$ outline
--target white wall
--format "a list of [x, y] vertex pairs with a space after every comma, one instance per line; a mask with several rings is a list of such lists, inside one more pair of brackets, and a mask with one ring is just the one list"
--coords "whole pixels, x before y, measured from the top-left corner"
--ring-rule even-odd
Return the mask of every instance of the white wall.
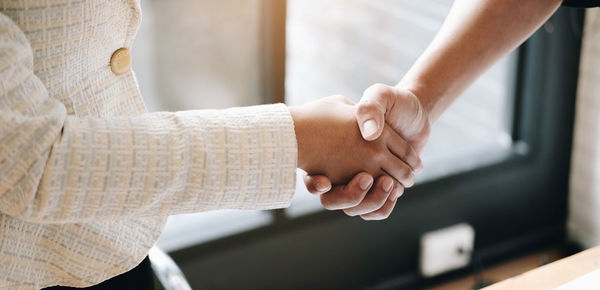
[[580, 67], [573, 147], [571, 167], [568, 228], [570, 238], [584, 247], [588, 248], [600, 244], [600, 9], [587, 9]]
[[144, 100], [151, 111], [166, 110], [171, 111], [195, 109], [222, 108], [260, 104], [261, 100], [259, 45], [259, 0], [179, 0], [175, 1], [163, 0], [142, 0], [143, 20], [133, 48], [133, 64]]

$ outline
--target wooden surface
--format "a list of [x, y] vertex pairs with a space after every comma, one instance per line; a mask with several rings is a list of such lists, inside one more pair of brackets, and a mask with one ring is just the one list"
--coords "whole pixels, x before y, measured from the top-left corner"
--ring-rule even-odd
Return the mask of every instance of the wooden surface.
[[486, 290], [530, 289], [551, 289], [559, 286], [600, 268], [600, 247], [596, 247], [552, 263], [535, 269], [518, 276], [502, 281], [484, 289]]
[[545, 249], [505, 262], [499, 264], [484, 268], [481, 272], [474, 275], [469, 275], [464, 277], [427, 288], [429, 290], [467, 290], [476, 289], [479, 285], [480, 282], [485, 282], [492, 283], [504, 280], [510, 278], [541, 266], [542, 265], [558, 260], [563, 257], [562, 252], [558, 247], [552, 247], [554, 248]]

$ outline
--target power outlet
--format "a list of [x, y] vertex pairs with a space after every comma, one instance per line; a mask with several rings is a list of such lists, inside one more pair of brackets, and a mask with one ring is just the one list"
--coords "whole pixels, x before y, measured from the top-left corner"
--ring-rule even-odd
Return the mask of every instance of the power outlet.
[[472, 253], [474, 246], [474, 240], [475, 234], [474, 229], [468, 224], [462, 223], [456, 225], [425, 233], [421, 238], [420, 267], [421, 275], [425, 277], [432, 277], [445, 272], [461, 268], [467, 266], [470, 262]]

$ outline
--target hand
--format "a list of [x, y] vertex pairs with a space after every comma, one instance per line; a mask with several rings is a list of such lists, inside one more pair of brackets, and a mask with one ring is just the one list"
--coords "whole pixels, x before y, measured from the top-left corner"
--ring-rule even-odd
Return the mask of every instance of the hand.
[[374, 176], [379, 176], [386, 173], [406, 186], [412, 186], [414, 182], [413, 170], [421, 170], [422, 166], [420, 159], [408, 144], [390, 128], [385, 125], [381, 133], [381, 137], [374, 141], [366, 141], [361, 137], [356, 120], [356, 108], [353, 103], [341, 96], [331, 96], [305, 105], [289, 108], [294, 121], [296, 135], [298, 143], [298, 167], [313, 175], [321, 174], [328, 176], [333, 183], [341, 184], [349, 181], [351, 177], [361, 171], [365, 171]]
[[364, 93], [357, 110], [357, 120], [363, 137], [367, 140], [376, 140], [381, 134], [386, 123], [398, 134], [411, 145], [414, 150], [419, 154], [422, 152], [429, 138], [430, 132], [430, 124], [429, 115], [422, 105], [416, 95], [409, 90], [380, 84], [376, 84], [368, 88]]
[[[416, 96], [409, 90], [377, 84], [368, 88], [364, 93], [357, 111], [357, 119], [360, 125], [361, 133], [366, 140], [373, 140], [380, 136], [384, 124], [388, 124], [410, 144], [416, 152], [420, 154], [424, 148], [428, 140], [430, 132], [430, 122], [427, 113]], [[375, 187], [368, 192], [355, 185], [361, 176], [357, 175], [351, 182], [344, 186], [335, 186], [332, 190], [330, 180], [325, 176], [308, 176], [303, 180], [309, 191], [314, 194], [322, 194], [321, 202], [326, 209], [336, 209], [345, 204], [341, 201], [350, 199], [356, 204], [362, 204], [364, 199], [367, 203], [375, 199], [379, 205], [384, 201], [384, 206], [372, 212], [374, 216], [364, 212], [360, 215], [364, 219], [382, 219], [387, 218], [393, 209], [397, 198], [402, 195], [404, 188], [399, 184], [395, 185], [396, 193], [389, 201], [382, 193], [386, 191], [382, 188]], [[376, 183], [380, 184], [387, 177], [379, 177]], [[368, 120], [372, 120], [371, 124], [364, 125]], [[351, 211], [345, 211], [348, 215], [353, 215]], [[340, 206], [335, 206], [335, 202], [340, 202]]]
[[309, 191], [316, 195], [320, 195], [321, 203], [325, 209], [332, 210], [343, 210], [347, 215], [352, 216], [358, 215], [365, 220], [381, 220], [389, 217], [395, 205], [397, 200], [404, 193], [404, 187], [392, 178], [386, 175], [379, 177], [373, 186], [373, 177], [365, 172], [361, 172], [354, 177], [348, 184], [336, 186], [332, 189], [328, 178], [324, 176], [305, 176], [304, 181]]

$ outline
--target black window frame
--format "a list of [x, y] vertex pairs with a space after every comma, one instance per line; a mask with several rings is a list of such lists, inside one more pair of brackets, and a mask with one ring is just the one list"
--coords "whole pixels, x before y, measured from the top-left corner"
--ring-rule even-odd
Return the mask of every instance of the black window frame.
[[[419, 238], [425, 232], [466, 221], [475, 228], [476, 238], [474, 256], [479, 263], [490, 263], [524, 250], [565, 240], [568, 182], [575, 103], [584, 14], [584, 10], [579, 8], [560, 8], [557, 13], [524, 44], [519, 48], [514, 90], [513, 146], [508, 157], [498, 163], [422, 183], [409, 190], [399, 201], [391, 217], [385, 221], [367, 222], [357, 218], [350, 218], [339, 212], [321, 212], [292, 219], [277, 211], [273, 225], [172, 252], [172, 256], [182, 269], [193, 287], [201, 289], [359, 289], [372, 287], [384, 289], [413, 288], [423, 284], [424, 280], [418, 273]], [[281, 51], [285, 52], [285, 29], [266, 28], [266, 38], [278, 53], [266, 63], [272, 67], [264, 73], [285, 72]], [[272, 6], [273, 2], [286, 2], [279, 0], [264, 0], [266, 25], [282, 25], [281, 13], [285, 13], [285, 4]], [[275, 85], [271, 82], [265, 86], [266, 96], [279, 96], [283, 90], [282, 83]], [[268, 79], [283, 82], [284, 78], [280, 75]], [[268, 33], [280, 33], [272, 37]]]

